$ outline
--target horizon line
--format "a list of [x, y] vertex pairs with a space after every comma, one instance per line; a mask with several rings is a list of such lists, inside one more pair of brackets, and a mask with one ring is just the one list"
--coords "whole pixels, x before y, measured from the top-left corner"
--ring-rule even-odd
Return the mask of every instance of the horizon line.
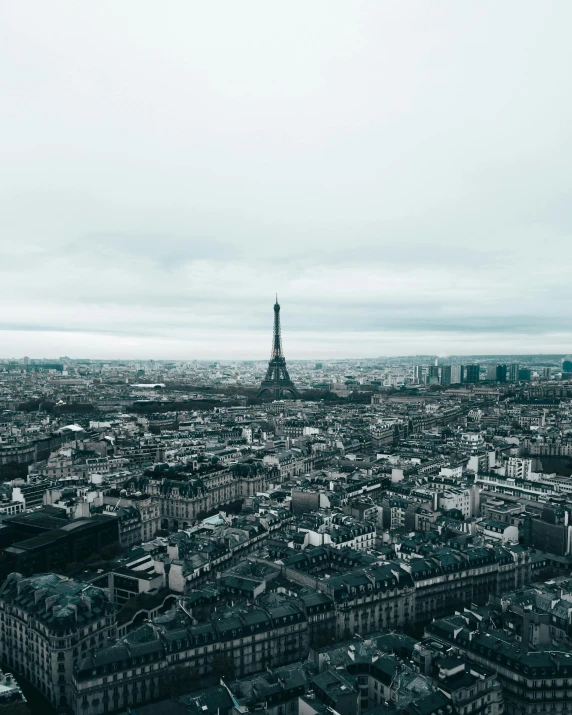
[[[287, 362], [339, 361], [361, 361], [382, 360], [406, 358], [425, 358], [445, 360], [468, 357], [474, 358], [505, 357], [530, 357], [561, 358], [566, 357], [567, 353], [459, 353], [439, 356], [434, 353], [411, 353], [407, 354], [354, 357], [322, 357], [288, 358]], [[0, 363], [13, 361], [20, 362], [26, 359], [37, 361], [52, 361], [56, 363], [63, 360], [78, 361], [107, 362], [147, 362], [151, 361], [160, 363], [165, 362], [210, 362], [214, 361], [237, 362], [269, 362], [265, 357], [255, 358], [235, 357], [237, 358], [207, 357], [196, 358], [192, 357], [155, 358], [133, 357], [114, 357], [104, 358], [83, 356], [79, 357], [62, 356], [56, 357], [52, 356], [34, 357], [25, 355], [21, 357], [0, 357]]]

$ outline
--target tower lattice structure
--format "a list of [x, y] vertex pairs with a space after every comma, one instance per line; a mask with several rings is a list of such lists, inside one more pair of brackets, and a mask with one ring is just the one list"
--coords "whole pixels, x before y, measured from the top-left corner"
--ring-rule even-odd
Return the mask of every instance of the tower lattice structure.
[[282, 351], [280, 320], [280, 306], [276, 296], [276, 301], [274, 305], [274, 321], [273, 340], [271, 356], [265, 377], [261, 384], [261, 388], [257, 394], [258, 397], [266, 397], [271, 396], [275, 399], [282, 399], [288, 394], [294, 398], [299, 398], [299, 394], [289, 375], [286, 365], [286, 361]]

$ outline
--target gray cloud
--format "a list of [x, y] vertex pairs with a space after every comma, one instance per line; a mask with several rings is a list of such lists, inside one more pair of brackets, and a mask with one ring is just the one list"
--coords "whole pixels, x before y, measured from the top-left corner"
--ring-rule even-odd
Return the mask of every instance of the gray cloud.
[[563, 0], [543, 4], [530, 1], [463, 3], [348, 3], [332, 0], [280, 7], [257, 0], [247, 5], [173, 2], [166, 13], [144, 0], [74, 6], [64, 0], [22, 3], [10, 0], [0, 10], [0, 65], [2, 164], [0, 175], [0, 353], [205, 357], [267, 357], [274, 291], [280, 295], [288, 356], [537, 351], [570, 352], [572, 330], [567, 315], [572, 258], [571, 137], [572, 101], [566, 91], [572, 56], [568, 35], [572, 7]]
[[178, 267], [187, 262], [201, 260], [228, 260], [237, 257], [237, 248], [230, 243], [217, 240], [207, 235], [189, 236], [174, 236], [157, 233], [132, 235], [120, 232], [105, 234], [87, 234], [80, 243], [71, 243], [64, 247], [72, 255], [84, 255], [91, 252], [95, 246], [98, 253], [110, 260], [132, 259], [142, 256], [155, 263], [159, 268], [168, 270]]

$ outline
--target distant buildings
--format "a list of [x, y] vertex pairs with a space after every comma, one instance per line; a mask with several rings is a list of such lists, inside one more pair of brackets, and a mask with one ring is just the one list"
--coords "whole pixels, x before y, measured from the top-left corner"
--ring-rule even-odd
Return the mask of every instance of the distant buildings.
[[452, 365], [442, 365], [440, 368], [440, 384], [445, 387], [449, 386], [453, 382], [452, 377]]
[[506, 364], [501, 364], [496, 367], [496, 378], [497, 382], [503, 383], [507, 381], [507, 372], [508, 368]]
[[480, 379], [480, 364], [469, 364], [464, 367], [464, 382], [469, 384], [474, 383], [478, 383]]
[[436, 365], [431, 365], [428, 369], [428, 384], [439, 384], [440, 368]]
[[462, 365], [455, 364], [451, 366], [451, 384], [461, 384], [464, 380], [464, 370]]

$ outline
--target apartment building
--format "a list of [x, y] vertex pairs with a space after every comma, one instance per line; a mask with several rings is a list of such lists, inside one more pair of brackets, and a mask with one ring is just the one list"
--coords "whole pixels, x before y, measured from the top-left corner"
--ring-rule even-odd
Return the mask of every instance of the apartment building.
[[12, 671], [25, 677], [56, 707], [67, 707], [72, 701], [72, 674], [75, 664], [88, 653], [107, 645], [108, 639], [115, 637], [115, 608], [104, 590], [93, 586], [79, 583], [56, 574], [46, 574], [25, 578], [17, 573], [11, 573], [0, 588], [0, 660], [8, 665]]
[[572, 655], [567, 652], [548, 650], [529, 651], [517, 642], [513, 642], [487, 631], [472, 630], [467, 619], [462, 614], [435, 621], [426, 627], [426, 637], [451, 648], [452, 654], [461, 656], [472, 664], [494, 670], [503, 689], [506, 715], [531, 715], [544, 712], [569, 713], [572, 699]]
[[303, 608], [291, 598], [273, 594], [261, 600], [260, 605], [243, 608], [236, 608], [215, 614], [207, 621], [199, 623], [182, 603], [165, 614], [129, 633], [110, 646], [92, 652], [78, 663], [72, 678], [72, 707], [75, 713], [94, 715], [131, 707], [154, 699], [160, 695], [162, 674], [168, 669], [180, 666], [191, 668], [201, 676], [224, 669], [226, 677], [243, 677], [257, 672], [295, 662], [306, 657], [309, 645], [308, 624]]

